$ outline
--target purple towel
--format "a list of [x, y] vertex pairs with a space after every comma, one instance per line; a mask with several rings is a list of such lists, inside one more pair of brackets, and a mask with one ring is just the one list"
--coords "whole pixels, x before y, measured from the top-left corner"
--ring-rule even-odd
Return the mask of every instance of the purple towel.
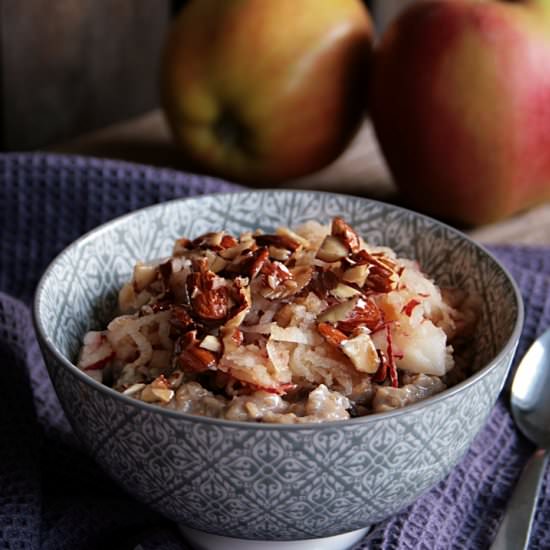
[[[29, 307], [38, 279], [53, 256], [85, 231], [122, 213], [160, 201], [218, 191], [232, 191], [239, 187], [208, 178], [119, 162], [38, 154], [0, 155], [0, 548], [53, 550], [109, 548], [151, 550], [186, 548], [173, 525], [125, 494], [89, 459], [73, 436], [50, 383], [34, 336]], [[399, 515], [376, 526], [355, 549], [483, 549], [489, 546], [521, 469], [533, 448], [514, 428], [504, 399], [500, 398], [487, 424], [461, 462], [447, 478]], [[513, 273], [522, 291], [526, 307], [526, 321], [518, 353], [522, 354], [536, 335], [550, 325], [550, 249], [505, 246], [491, 249]], [[550, 549], [550, 477], [547, 473], [532, 539], [532, 548]]]

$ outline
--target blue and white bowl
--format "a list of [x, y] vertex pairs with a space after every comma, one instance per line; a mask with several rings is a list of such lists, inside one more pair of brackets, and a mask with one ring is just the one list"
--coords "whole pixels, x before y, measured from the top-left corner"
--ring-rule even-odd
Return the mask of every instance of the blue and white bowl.
[[[330, 542], [347, 545], [361, 534], [360, 530], [396, 513], [444, 477], [460, 459], [484, 423], [504, 384], [520, 334], [523, 312], [519, 291], [502, 266], [486, 251], [458, 231], [431, 219], [401, 208], [361, 198], [319, 192], [263, 191], [214, 195], [160, 204], [135, 212], [101, 226], [73, 243], [52, 262], [38, 286], [34, 307], [36, 328], [51, 378], [73, 428], [96, 461], [130, 493], [182, 526], [184, 531], [264, 541], [294, 541], [339, 536]], [[279, 225], [294, 226], [311, 219], [327, 223], [337, 214], [349, 221], [369, 242], [390, 246], [402, 256], [417, 259], [423, 268], [438, 284], [477, 291], [483, 297], [483, 309], [473, 345], [481, 368], [471, 378], [431, 398], [400, 410], [342, 421], [311, 425], [277, 425], [234, 422], [178, 413], [132, 399], [94, 381], [74, 365], [85, 331], [102, 328], [112, 315], [119, 287], [130, 277], [135, 261], [159, 258], [170, 254], [174, 239], [224, 229], [234, 233], [259, 228], [272, 232]], [[206, 536], [209, 545], [224, 539]]]

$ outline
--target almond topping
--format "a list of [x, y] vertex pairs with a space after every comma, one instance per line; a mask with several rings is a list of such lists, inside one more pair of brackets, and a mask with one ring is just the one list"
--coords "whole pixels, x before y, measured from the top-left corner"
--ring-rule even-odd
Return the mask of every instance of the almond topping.
[[147, 385], [143, 390], [141, 394], [141, 399], [146, 402], [151, 402], [149, 403], [160, 401], [164, 403], [168, 403], [172, 399], [174, 395], [174, 391], [171, 389], [167, 389], [155, 388], [151, 385]]
[[243, 260], [236, 264], [232, 264], [228, 269], [237, 271], [241, 275], [247, 276], [252, 279], [261, 271], [264, 265], [268, 260], [269, 256], [269, 252], [267, 248], [263, 247], [249, 253]]
[[346, 223], [341, 217], [335, 217], [333, 220], [331, 230], [333, 236], [339, 238], [348, 248], [353, 253], [358, 252], [361, 248], [359, 236], [351, 226]]
[[347, 339], [347, 337], [344, 333], [337, 329], [327, 322], [322, 322], [317, 325], [318, 331], [328, 343], [336, 347], [338, 347], [341, 343]]
[[220, 320], [226, 318], [228, 311], [228, 291], [222, 278], [223, 285], [217, 283], [219, 278], [213, 272], [208, 269], [206, 258], [202, 258], [195, 261], [195, 266], [197, 270], [190, 274], [187, 280], [187, 287], [194, 313], [201, 318], [205, 320]]
[[337, 325], [338, 329], [345, 333], [350, 333], [360, 326], [364, 326], [372, 331], [377, 330], [383, 323], [382, 314], [379, 308], [372, 300], [364, 298], [360, 296], [355, 296], [354, 298], [337, 304], [324, 311], [318, 318], [318, 322], [329, 322]]
[[389, 258], [380, 254], [376, 255], [371, 254], [365, 250], [361, 250], [350, 258], [359, 265], [368, 265], [369, 268], [365, 284], [366, 287], [376, 292], [382, 292], [386, 293], [391, 291], [397, 289], [399, 282], [399, 266]]
[[355, 301], [355, 306], [344, 319], [338, 322], [337, 327], [345, 333], [354, 333], [358, 327], [364, 327], [368, 329], [373, 333], [383, 327], [384, 323], [383, 313], [376, 303], [371, 299], [358, 296], [351, 300]]
[[247, 237], [242, 236], [240, 242], [236, 245], [230, 248], [220, 250], [219, 255], [223, 258], [227, 260], [233, 260], [247, 250], [255, 250], [257, 246], [254, 240], [251, 235]]
[[340, 283], [334, 288], [334, 289], [330, 290], [330, 294], [335, 297], [341, 299], [346, 299], [351, 298], [357, 295], [359, 295], [362, 293], [360, 291], [350, 286]]
[[222, 347], [220, 340], [216, 336], [212, 335], [207, 335], [200, 344], [200, 347], [207, 350], [215, 353], [219, 353], [221, 351]]
[[148, 286], [155, 280], [158, 272], [156, 266], [142, 263], [137, 263], [135, 266], [133, 276], [133, 287], [135, 292], [138, 293], [145, 289]]
[[279, 248], [272, 246], [268, 247], [269, 252], [269, 256], [275, 260], [282, 261], [282, 262], [286, 261], [290, 258], [291, 254], [290, 250], [283, 248]]
[[349, 251], [347, 246], [338, 238], [332, 235], [328, 235], [324, 240], [319, 249], [316, 256], [319, 259], [326, 262], [335, 262], [344, 258], [347, 256]]
[[292, 239], [287, 236], [283, 235], [262, 234], [254, 236], [256, 243], [260, 246], [273, 246], [277, 248], [281, 248], [289, 250], [292, 252], [296, 251], [300, 247], [300, 243]]
[[286, 237], [298, 243], [307, 249], [311, 246], [311, 243], [306, 239], [290, 229], [286, 227], [278, 227], [276, 230], [276, 234], [282, 236]]
[[373, 374], [377, 372], [379, 365], [379, 359], [377, 351], [373, 342], [369, 335], [362, 332], [352, 338], [347, 339], [341, 342], [340, 347], [345, 354], [351, 361], [358, 371]]
[[203, 372], [209, 370], [215, 370], [217, 361], [215, 355], [206, 349], [200, 348], [193, 344], [191, 344], [182, 351], [179, 357], [179, 361], [183, 370], [185, 371], [198, 372]]
[[191, 248], [204, 248], [208, 249], [217, 250], [222, 249], [221, 244], [225, 233], [222, 231], [220, 232], [211, 232], [201, 235], [195, 239], [191, 243]]
[[173, 255], [176, 256], [180, 256], [185, 254], [189, 251], [191, 243], [190, 239], [186, 238], [181, 238], [177, 240], [176, 239], [173, 250]]
[[348, 269], [343, 273], [342, 280], [349, 283], [353, 283], [359, 286], [359, 287], [363, 287], [366, 281], [369, 270], [369, 266], [365, 264], [357, 265]]
[[238, 241], [231, 235], [224, 235], [221, 241], [220, 246], [224, 249], [226, 249], [234, 247], [238, 245]]
[[359, 299], [359, 296], [351, 299], [334, 305], [325, 310], [322, 314], [318, 316], [318, 321], [322, 323], [327, 322], [335, 324], [347, 318], [356, 307]]

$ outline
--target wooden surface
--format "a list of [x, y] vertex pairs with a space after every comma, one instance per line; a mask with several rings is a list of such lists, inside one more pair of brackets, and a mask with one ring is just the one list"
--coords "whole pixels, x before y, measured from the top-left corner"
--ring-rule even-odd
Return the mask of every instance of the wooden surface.
[[[172, 143], [167, 126], [160, 111], [156, 110], [125, 122], [53, 147], [53, 151], [119, 159], [185, 170], [186, 166]], [[376, 142], [370, 123], [366, 121], [353, 142], [340, 159], [324, 170], [305, 178], [288, 182], [284, 187], [330, 190], [355, 194], [392, 202], [399, 202], [399, 198]], [[536, 245], [550, 245], [550, 204], [545, 204], [498, 223], [466, 231], [474, 238], [486, 243], [516, 243]]]
[[158, 105], [158, 71], [160, 51], [170, 19], [171, 0], [57, 0], [49, 2], [30, 0], [0, 0], [0, 49], [2, 56], [0, 67], [0, 148], [6, 150], [34, 148], [134, 116]]

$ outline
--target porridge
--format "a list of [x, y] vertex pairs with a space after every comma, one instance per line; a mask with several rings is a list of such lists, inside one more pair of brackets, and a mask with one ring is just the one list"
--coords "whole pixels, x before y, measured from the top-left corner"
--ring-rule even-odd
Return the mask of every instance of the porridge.
[[273, 235], [257, 231], [234, 236], [222, 231], [203, 235], [193, 240], [183, 238], [176, 240], [172, 256], [155, 263], [137, 263], [131, 280], [119, 291], [119, 312], [103, 331], [91, 331], [85, 336], [77, 366], [93, 378], [128, 396], [180, 412], [243, 421], [294, 423], [338, 420], [396, 409], [433, 395], [468, 377], [467, 344], [475, 328], [478, 308], [476, 297], [460, 289], [439, 289], [414, 260], [400, 258], [389, 248], [369, 245], [339, 216], [327, 227], [311, 221], [293, 230], [279, 227]]

